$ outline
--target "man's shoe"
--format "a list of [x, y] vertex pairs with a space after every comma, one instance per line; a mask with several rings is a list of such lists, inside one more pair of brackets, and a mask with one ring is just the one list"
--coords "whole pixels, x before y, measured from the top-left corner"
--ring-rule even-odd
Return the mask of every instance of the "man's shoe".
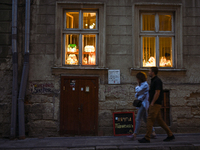
[[140, 143], [150, 143], [150, 140], [145, 139], [147, 138], [143, 138], [137, 141]]
[[169, 141], [170, 141], [176, 138], [175, 137], [174, 135], [170, 136], [169, 138], [169, 135], [166, 139], [162, 140], [166, 142]]

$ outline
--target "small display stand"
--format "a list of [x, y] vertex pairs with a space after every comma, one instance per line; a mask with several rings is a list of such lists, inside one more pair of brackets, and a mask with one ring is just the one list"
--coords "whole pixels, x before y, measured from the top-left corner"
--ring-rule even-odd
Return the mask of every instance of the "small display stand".
[[135, 121], [134, 112], [114, 112], [113, 115], [113, 124], [114, 136], [118, 136], [129, 135], [133, 133], [134, 131], [135, 125]]

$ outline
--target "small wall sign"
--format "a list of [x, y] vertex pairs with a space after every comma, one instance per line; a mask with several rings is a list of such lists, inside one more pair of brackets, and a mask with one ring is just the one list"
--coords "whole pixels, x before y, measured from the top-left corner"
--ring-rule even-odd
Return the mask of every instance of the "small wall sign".
[[108, 70], [108, 84], [120, 84], [120, 70]]

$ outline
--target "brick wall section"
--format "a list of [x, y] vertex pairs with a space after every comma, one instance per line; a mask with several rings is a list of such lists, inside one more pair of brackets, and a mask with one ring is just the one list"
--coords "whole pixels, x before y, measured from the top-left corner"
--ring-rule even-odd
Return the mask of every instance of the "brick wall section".
[[5, 137], [9, 136], [10, 132], [10, 119], [11, 109], [12, 89], [12, 71], [11, 44], [11, 29], [12, 21], [11, 23], [12, 17], [12, 1], [10, 0], [1, 0], [0, 3], [0, 52], [0, 96], [0, 127], [0, 137], [4, 136]]

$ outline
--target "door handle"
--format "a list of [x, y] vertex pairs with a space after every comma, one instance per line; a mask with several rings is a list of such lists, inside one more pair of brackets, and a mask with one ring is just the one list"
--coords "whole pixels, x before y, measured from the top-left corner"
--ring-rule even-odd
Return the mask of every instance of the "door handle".
[[81, 111], [81, 108], [79, 106], [78, 111]]

